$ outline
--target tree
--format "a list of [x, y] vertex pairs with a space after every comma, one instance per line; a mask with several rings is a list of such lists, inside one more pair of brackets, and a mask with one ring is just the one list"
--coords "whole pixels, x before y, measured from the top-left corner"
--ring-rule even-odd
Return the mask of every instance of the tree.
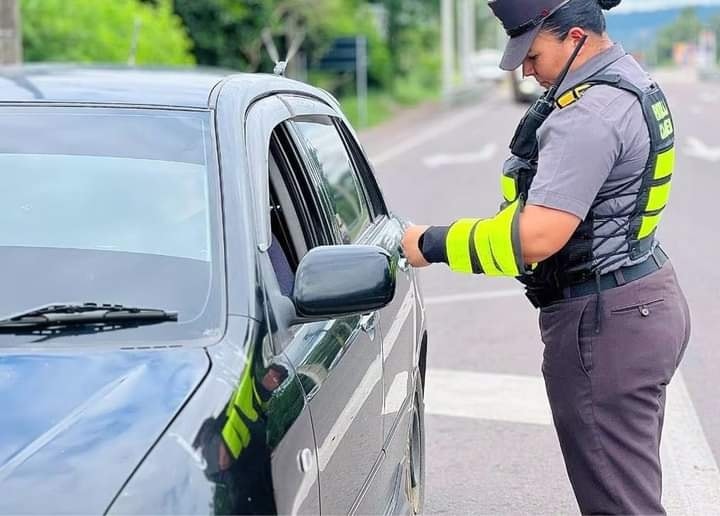
[[22, 49], [20, 44], [19, 29], [19, 12], [17, 0], [0, 0], [0, 64], [16, 64], [22, 61]]
[[[370, 49], [370, 82], [376, 84], [383, 84], [390, 75], [390, 61], [386, 46], [380, 36], [367, 3], [362, 0], [242, 0], [174, 0], [174, 10], [184, 21], [194, 41], [194, 53], [197, 63], [251, 72], [272, 70], [273, 64], [262, 42], [262, 33], [268, 30], [279, 50], [280, 58], [286, 57], [288, 49], [292, 43], [300, 34], [304, 34], [303, 51], [311, 65], [321, 58], [335, 37], [362, 34], [368, 38]], [[338, 84], [322, 84], [332, 88]]]
[[430, 0], [379, 0], [387, 12], [388, 24], [388, 40], [395, 94], [404, 95], [410, 83], [425, 88], [436, 88], [439, 80], [440, 58], [439, 52], [440, 26], [438, 1]]
[[30, 61], [57, 61], [122, 63], [180, 65], [193, 64], [194, 59], [191, 53], [192, 42], [182, 24], [182, 20], [174, 14], [169, 0], [158, 0], [156, 5], [133, 0], [94, 1], [88, 0], [21, 0], [22, 11], [23, 41], [26, 59]]
[[698, 40], [698, 35], [703, 27], [703, 23], [698, 16], [695, 7], [689, 7], [682, 10], [676, 20], [671, 24], [665, 27], [658, 32], [657, 43], [658, 58], [661, 63], [668, 63], [672, 61], [675, 44], [681, 42], [693, 44], [697, 44]]

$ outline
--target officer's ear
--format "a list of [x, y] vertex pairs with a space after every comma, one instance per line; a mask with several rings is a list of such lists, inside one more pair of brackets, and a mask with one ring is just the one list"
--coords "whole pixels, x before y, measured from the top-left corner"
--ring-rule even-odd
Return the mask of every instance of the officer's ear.
[[587, 32], [583, 28], [579, 27], [572, 27], [568, 33], [567, 39], [571, 41], [574, 48], [579, 44], [583, 37], [587, 36]]

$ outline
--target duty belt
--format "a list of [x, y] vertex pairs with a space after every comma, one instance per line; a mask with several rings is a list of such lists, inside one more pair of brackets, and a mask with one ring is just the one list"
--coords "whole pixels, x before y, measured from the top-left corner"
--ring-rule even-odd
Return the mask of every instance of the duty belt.
[[641, 263], [624, 267], [589, 280], [560, 289], [546, 289], [536, 290], [531, 288], [526, 290], [526, 296], [536, 308], [542, 308], [561, 300], [585, 296], [621, 286], [646, 276], [660, 269], [669, 258], [658, 245], [647, 259]]

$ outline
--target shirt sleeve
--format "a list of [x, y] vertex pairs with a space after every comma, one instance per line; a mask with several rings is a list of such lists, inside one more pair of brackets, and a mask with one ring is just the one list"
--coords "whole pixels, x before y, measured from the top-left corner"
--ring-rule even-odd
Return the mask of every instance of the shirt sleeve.
[[587, 107], [581, 101], [573, 105], [553, 113], [538, 131], [539, 156], [538, 161], [538, 169], [529, 192], [527, 203], [569, 212], [581, 219], [585, 218], [603, 184], [607, 179], [621, 152], [622, 144], [618, 130], [601, 113]]

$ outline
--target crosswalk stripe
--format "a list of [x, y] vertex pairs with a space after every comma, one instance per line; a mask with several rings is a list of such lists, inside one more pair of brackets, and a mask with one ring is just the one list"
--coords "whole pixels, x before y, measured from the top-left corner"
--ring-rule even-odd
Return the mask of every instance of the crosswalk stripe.
[[501, 290], [463, 294], [436, 296], [431, 296], [425, 297], [424, 302], [427, 306], [447, 304], [476, 301], [497, 299], [515, 297], [519, 297], [524, 295], [524, 291], [519, 289], [510, 289], [506, 290]]
[[[668, 389], [666, 416], [661, 451], [664, 475], [664, 491], [663, 500], [668, 514], [700, 515], [717, 513], [720, 502], [720, 471], [707, 441], [681, 373], [677, 372]], [[446, 369], [429, 369], [427, 373], [425, 400], [427, 414], [433, 416], [445, 416], [548, 426], [553, 424], [542, 377], [484, 373]]]

